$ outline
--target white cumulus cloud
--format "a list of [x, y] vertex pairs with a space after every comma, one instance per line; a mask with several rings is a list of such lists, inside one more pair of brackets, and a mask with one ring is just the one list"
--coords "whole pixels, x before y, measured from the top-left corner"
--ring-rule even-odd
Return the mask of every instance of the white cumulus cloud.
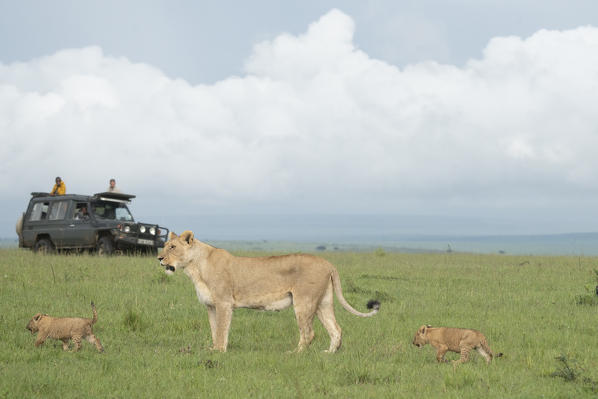
[[128, 191], [174, 199], [178, 209], [193, 206], [241, 209], [268, 205], [315, 211], [368, 210], [425, 212], [424, 206], [455, 201], [465, 205], [534, 203], [534, 198], [594, 193], [598, 172], [598, 114], [594, 111], [598, 100], [598, 28], [584, 27], [566, 31], [542, 30], [527, 38], [499, 37], [490, 40], [481, 59], [472, 59], [461, 67], [429, 62], [399, 68], [371, 57], [353, 44], [355, 25], [351, 17], [335, 9], [310, 25], [302, 35], [283, 34], [255, 46], [245, 65], [245, 73], [210, 85], [192, 86], [183, 80], [170, 78], [157, 68], [104, 54], [101, 48], [66, 49], [28, 62], [0, 65], [0, 156], [1, 198], [24, 198], [28, 192], [49, 190], [56, 174], [63, 177], [70, 192], [86, 193], [102, 191], [110, 177], [117, 177], [120, 186]]

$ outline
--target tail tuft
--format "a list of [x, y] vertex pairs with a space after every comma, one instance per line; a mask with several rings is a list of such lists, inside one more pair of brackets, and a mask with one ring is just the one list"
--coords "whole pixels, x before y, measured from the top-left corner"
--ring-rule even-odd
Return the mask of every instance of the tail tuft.
[[502, 357], [503, 355], [503, 354], [501, 351], [500, 353], [493, 355], [498, 358], [498, 357]]
[[380, 302], [376, 300], [369, 300], [367, 304], [367, 308], [370, 309], [379, 310], [380, 306]]

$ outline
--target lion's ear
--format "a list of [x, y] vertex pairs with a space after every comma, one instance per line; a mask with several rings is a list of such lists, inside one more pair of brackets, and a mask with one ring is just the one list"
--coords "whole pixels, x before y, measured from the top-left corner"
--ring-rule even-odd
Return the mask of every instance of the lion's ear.
[[173, 232], [172, 231], [169, 233], [168, 240], [173, 240], [177, 238], [177, 235]]
[[426, 325], [422, 325], [424, 326], [421, 326], [419, 331], [422, 335], [426, 333], [426, 329], [427, 329]]
[[194, 236], [193, 232], [188, 230], [181, 233], [180, 238], [190, 244], [193, 242]]
[[42, 315], [43, 314], [39, 313], [35, 315], [34, 318], [35, 321], [39, 321], [41, 319]]

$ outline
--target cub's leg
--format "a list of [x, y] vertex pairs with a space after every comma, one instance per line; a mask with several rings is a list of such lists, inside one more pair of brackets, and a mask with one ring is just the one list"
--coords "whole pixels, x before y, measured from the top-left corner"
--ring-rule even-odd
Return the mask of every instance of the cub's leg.
[[214, 343], [214, 349], [219, 351], [226, 352], [227, 348], [229, 331], [232, 318], [232, 306], [228, 304], [218, 305], [215, 307], [216, 319], [216, 339]]
[[61, 339], [62, 343], [63, 343], [62, 346], [64, 351], [67, 351], [69, 348], [69, 339], [67, 338], [63, 339]]
[[476, 349], [480, 355], [482, 355], [485, 359], [487, 364], [491, 364], [490, 363], [492, 359], [492, 354], [487, 352], [481, 345], [480, 347], [476, 348]]
[[93, 334], [91, 334], [86, 337], [86, 339], [87, 341], [94, 345], [98, 351], [99, 352], [103, 352], [104, 350], [103, 345], [102, 347], [100, 340]]
[[37, 337], [35, 343], [35, 347], [37, 347], [43, 344], [44, 344], [45, 340], [46, 340], [47, 336], [46, 334], [41, 334], [40, 332]]
[[464, 363], [468, 361], [469, 359], [469, 352], [470, 352], [472, 348], [468, 346], [464, 346], [464, 345], [460, 347], [460, 359], [454, 361], [454, 364]]
[[317, 316], [329, 334], [330, 340], [330, 344], [329, 349], [325, 352], [334, 353], [339, 349], [342, 343], [342, 331], [340, 327], [337, 323], [335, 317], [333, 303], [333, 294], [332, 283], [327, 288], [317, 310]]
[[76, 352], [80, 350], [81, 346], [81, 340], [83, 338], [79, 335], [74, 335], [72, 338], [74, 345], [73, 352]]
[[448, 346], [441, 344], [440, 345], [437, 349], [437, 353], [436, 356], [437, 362], [442, 363], [447, 361], [444, 358], [445, 355], [448, 350]]

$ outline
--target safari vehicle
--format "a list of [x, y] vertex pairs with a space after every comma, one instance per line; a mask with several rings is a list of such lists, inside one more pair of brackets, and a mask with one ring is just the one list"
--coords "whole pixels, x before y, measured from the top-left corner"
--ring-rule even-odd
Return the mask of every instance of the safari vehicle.
[[158, 248], [163, 247], [168, 235], [168, 229], [154, 224], [136, 222], [126, 205], [136, 196], [127, 194], [108, 192], [98, 193], [91, 196], [71, 194], [59, 196], [51, 196], [47, 193], [33, 192], [27, 210], [18, 220], [16, 228], [21, 248], [30, 248], [34, 251], [47, 253], [59, 250], [94, 250], [100, 255], [108, 255], [118, 252], [132, 252], [157, 253]]

